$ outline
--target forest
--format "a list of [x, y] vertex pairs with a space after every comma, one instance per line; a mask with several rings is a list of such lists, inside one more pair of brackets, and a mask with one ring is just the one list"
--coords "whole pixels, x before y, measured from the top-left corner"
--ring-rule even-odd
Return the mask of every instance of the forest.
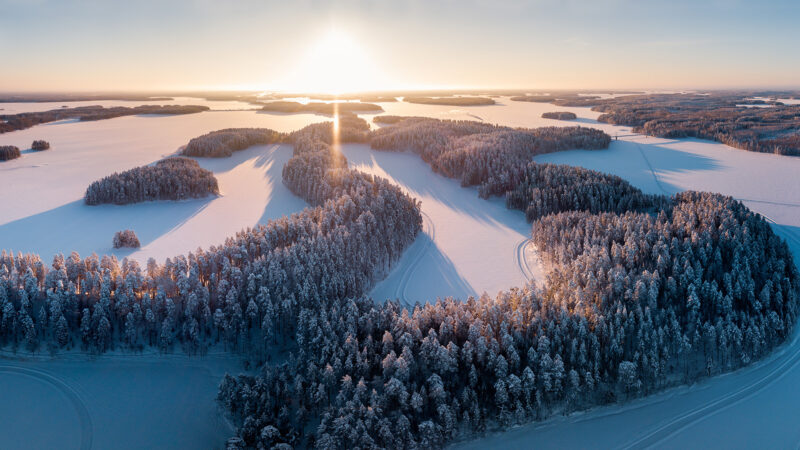
[[181, 200], [191, 198], [197, 198], [219, 194], [218, 182], [211, 171], [201, 168], [197, 162], [191, 159], [182, 157], [170, 157], [152, 165], [139, 167], [119, 173], [115, 173], [92, 183], [87, 189], [84, 196], [84, 202], [88, 205], [97, 205], [107, 203], [111, 203], [119, 205], [158, 200]]
[[566, 111], [558, 111], [554, 112], [547, 112], [543, 113], [541, 117], [543, 118], [559, 120], [574, 120], [578, 117], [575, 113]]
[[5, 146], [0, 146], [0, 161], [6, 161], [14, 159], [21, 157], [21, 153], [19, 148], [15, 146], [7, 145], [3, 145]]
[[329, 103], [319, 102], [302, 103], [290, 101], [274, 101], [265, 103], [261, 109], [262, 111], [286, 113], [310, 113], [326, 115], [330, 115], [346, 113], [369, 112], [376, 112], [383, 111], [382, 107], [376, 104], [356, 102], [333, 102]]
[[147, 114], [169, 115], [192, 114], [210, 110], [208, 106], [186, 105], [143, 105], [134, 107], [118, 107], [86, 106], [70, 108], [64, 107], [59, 109], [41, 112], [32, 112], [9, 115], [0, 115], [0, 134], [13, 131], [26, 129], [40, 124], [69, 119], [77, 119], [81, 121], [88, 121], [108, 119], [124, 116]]
[[[283, 182], [313, 207], [237, 234], [222, 245], [139, 267], [135, 260], [57, 255], [49, 265], [35, 255], [0, 254], [0, 347], [25, 350], [79, 348], [99, 353], [112, 349], [138, 351], [146, 347], [200, 354], [217, 344], [240, 354], [256, 369], [252, 374], [224, 377], [217, 397], [238, 430], [228, 448], [271, 448], [277, 444], [324, 448], [437, 448], [460, 437], [640, 396], [737, 368], [764, 357], [790, 335], [796, 321], [800, 278], [789, 249], [763, 218], [732, 198], [690, 191], [670, 197], [645, 195], [620, 178], [579, 168], [530, 162], [533, 155], [572, 148], [603, 149], [611, 139], [604, 132], [580, 127], [516, 129], [475, 122], [404, 118], [373, 132], [363, 120], [349, 114], [340, 120], [338, 135], [332, 123], [314, 124], [282, 138], [295, 148], [283, 171]], [[543, 284], [513, 287], [493, 298], [443, 299], [410, 307], [365, 298], [374, 283], [384, 277], [421, 230], [420, 204], [389, 181], [348, 168], [346, 158], [331, 145], [338, 142], [367, 142], [378, 151], [413, 151], [440, 173], [478, 187], [480, 196], [503, 195], [509, 207], [523, 210], [532, 224], [532, 237], [550, 272]]]
[[216, 131], [191, 139], [181, 152], [183, 156], [200, 157], [230, 157], [233, 152], [242, 150], [255, 145], [263, 145], [283, 142], [286, 134], [264, 128], [230, 128]]
[[[795, 156], [800, 156], [800, 105], [787, 106], [774, 101], [770, 103], [763, 100], [749, 99], [747, 95], [731, 93], [712, 93], [707, 95], [693, 94], [658, 94], [627, 96], [604, 100], [591, 109], [604, 113], [597, 120], [608, 123], [632, 126], [634, 132], [668, 138], [681, 138], [690, 137], [713, 140], [744, 150]], [[749, 107], [753, 105], [771, 105], [763, 108]]]
[[470, 97], [466, 96], [452, 97], [433, 97], [411, 96], [409, 97], [404, 97], [402, 101], [409, 103], [432, 105], [463, 106], [478, 106], [493, 105], [496, 103], [492, 98], [486, 97]]

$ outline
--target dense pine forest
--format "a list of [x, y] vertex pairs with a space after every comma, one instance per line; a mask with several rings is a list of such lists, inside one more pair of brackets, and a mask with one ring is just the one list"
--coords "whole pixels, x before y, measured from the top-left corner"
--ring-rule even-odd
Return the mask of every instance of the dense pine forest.
[[92, 183], [87, 189], [84, 196], [84, 200], [87, 205], [95, 205], [107, 203], [111, 203], [120, 205], [125, 204], [157, 200], [179, 200], [191, 198], [197, 198], [219, 194], [218, 182], [211, 171], [201, 168], [197, 162], [191, 159], [182, 157], [170, 157], [152, 165], [139, 167], [119, 173], [115, 173]]
[[[574, 167], [531, 162], [537, 154], [574, 148], [601, 149], [609, 146], [608, 134], [582, 127], [515, 129], [473, 122], [412, 118], [385, 118], [391, 125], [372, 132], [364, 120], [348, 114], [335, 124], [315, 124], [290, 134], [224, 130], [201, 137], [194, 147], [205, 156], [220, 156], [263, 141], [293, 143], [293, 156], [283, 169], [283, 183], [313, 207], [237, 234], [222, 245], [140, 267], [135, 261], [103, 257], [57, 256], [50, 266], [34, 255], [0, 255], [0, 345], [28, 350], [70, 348], [101, 352], [114, 348], [140, 349], [146, 346], [201, 354], [217, 342], [243, 355], [258, 368], [253, 374], [224, 377], [217, 397], [238, 429], [229, 448], [272, 448], [275, 444], [324, 448], [436, 448], [462, 436], [635, 397], [749, 364], [784, 342], [796, 322], [800, 278], [787, 245], [775, 235], [767, 222], [733, 199], [716, 194], [689, 192], [670, 197], [646, 195], [618, 177]], [[349, 169], [337, 143], [368, 142], [376, 151], [414, 151], [437, 172], [477, 188], [480, 196], [503, 195], [509, 207], [525, 211], [532, 224], [532, 237], [550, 272], [541, 285], [513, 287], [493, 298], [447, 299], [407, 308], [394, 301], [376, 302], [365, 297], [375, 282], [383, 278], [421, 230], [420, 204], [386, 180]], [[276, 348], [291, 350], [287, 359], [274, 358]]]

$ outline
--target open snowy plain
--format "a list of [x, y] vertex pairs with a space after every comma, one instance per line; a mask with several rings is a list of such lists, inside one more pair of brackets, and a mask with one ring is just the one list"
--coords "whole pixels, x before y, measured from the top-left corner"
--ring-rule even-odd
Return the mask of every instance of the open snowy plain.
[[[174, 153], [192, 137], [226, 127], [267, 127], [286, 132], [326, 118], [322, 116], [270, 114], [248, 111], [214, 111], [182, 116], [138, 116], [90, 122], [63, 121], [0, 135], [0, 145], [15, 145], [25, 150], [35, 138], [51, 141], [52, 151], [24, 153], [20, 159], [0, 163], [0, 249], [38, 253], [48, 260], [54, 253], [73, 251], [133, 257], [144, 263], [149, 257], [160, 259], [219, 243], [238, 230], [302, 209], [306, 204], [281, 184], [281, 168], [291, 154], [291, 146], [258, 146], [222, 159], [198, 159], [200, 165], [214, 172], [220, 183], [221, 196], [182, 202], [155, 202], [123, 206], [85, 206], [81, 198], [88, 184], [111, 173], [147, 164]], [[8, 425], [35, 418], [55, 431], [22, 437], [41, 447], [64, 446], [80, 448], [90, 437], [96, 449], [129, 442], [131, 448], [214, 448], [229, 434], [212, 403], [223, 370], [235, 370], [233, 363], [174, 357], [113, 360], [112, 356], [87, 363], [84, 358], [43, 361], [0, 360], [0, 398], [9, 399], [0, 410], [0, 419]], [[698, 447], [707, 444], [723, 447], [796, 447], [800, 435], [792, 419], [800, 416], [800, 394], [795, 387], [800, 378], [800, 340], [796, 337], [772, 356], [750, 368], [616, 407], [605, 408], [524, 427], [477, 441], [456, 444], [472, 448], [591, 447]], [[498, 105], [465, 108], [401, 103], [381, 103], [387, 113], [482, 121], [522, 127], [582, 125], [596, 127], [618, 137], [606, 151], [569, 151], [538, 157], [537, 161], [578, 165], [620, 175], [649, 193], [672, 193], [687, 189], [708, 190], [734, 196], [773, 221], [800, 261], [800, 202], [795, 198], [800, 186], [800, 158], [751, 153], [708, 141], [656, 139], [632, 134], [629, 128], [596, 123], [597, 113], [585, 108], [568, 108], [498, 99]], [[458, 182], [435, 174], [415, 154], [372, 151], [365, 145], [346, 145], [342, 150], [354, 167], [389, 178], [422, 202], [425, 230], [392, 271], [372, 292], [375, 299], [396, 298], [409, 302], [433, 300], [437, 297], [491, 294], [544, 276], [528, 240], [529, 226], [520, 212], [506, 210], [501, 199], [481, 200], [474, 189], [462, 189]], [[135, 229], [143, 245], [135, 253], [111, 250], [112, 233], [125, 227]], [[540, 118], [543, 111], [574, 111], [579, 119], [567, 122]], [[26, 442], [0, 436], [0, 448], [19, 448]], [[183, 104], [207, 104], [190, 98]]]

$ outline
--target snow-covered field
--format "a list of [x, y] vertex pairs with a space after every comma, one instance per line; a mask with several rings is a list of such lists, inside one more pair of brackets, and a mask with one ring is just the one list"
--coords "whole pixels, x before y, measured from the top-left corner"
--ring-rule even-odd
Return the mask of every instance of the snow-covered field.
[[215, 399], [218, 384], [225, 372], [241, 371], [235, 356], [225, 355], [190, 358], [176, 355], [164, 356], [103, 356], [90, 360], [83, 356], [55, 360], [30, 360], [0, 359], [0, 422], [4, 431], [0, 436], [0, 448], [5, 450], [30, 449], [146, 449], [220, 449], [233, 431], [218, 411]]
[[461, 299], [486, 293], [493, 296], [501, 290], [524, 285], [529, 278], [543, 280], [543, 270], [527, 244], [531, 229], [522, 212], [508, 210], [501, 199], [483, 200], [479, 198], [475, 189], [463, 189], [458, 182], [435, 173], [418, 156], [410, 153], [382, 152], [373, 151], [367, 145], [346, 145], [342, 150], [352, 166], [363, 171], [384, 177], [401, 186], [412, 196], [421, 201], [424, 221], [424, 232], [406, 252], [387, 278], [378, 284], [372, 292], [373, 298], [380, 300], [388, 298], [414, 302], [434, 301], [438, 297], [452, 296]]
[[[163, 258], [219, 243], [242, 228], [302, 209], [306, 204], [291, 194], [280, 181], [281, 168], [292, 152], [289, 146], [259, 146], [222, 159], [198, 159], [201, 165], [215, 172], [222, 192], [219, 197], [181, 202], [156, 202], [123, 206], [84, 206], [81, 199], [87, 184], [108, 174], [152, 162], [172, 154], [194, 136], [225, 127], [267, 127], [287, 132], [327, 118], [316, 115], [267, 114], [250, 111], [218, 111], [182, 116], [138, 116], [91, 122], [64, 121], [0, 135], [0, 145], [12, 144], [26, 150], [33, 139], [48, 139], [54, 148], [44, 152], [24, 152], [22, 158], [0, 164], [0, 249], [38, 253], [48, 260], [55, 252], [112, 253], [110, 242], [115, 230], [134, 228], [143, 244], [139, 251], [114, 253], [144, 261], [149, 257]], [[129, 446], [139, 448], [216, 448], [229, 433], [214, 410], [213, 397], [223, 369], [209, 369], [204, 360], [148, 359], [107, 359], [88, 363], [76, 361], [0, 361], [0, 422], [9, 427], [35, 419], [43, 425], [33, 436], [0, 435], [0, 448], [79, 447], [86, 438], [85, 423], [90, 419], [93, 448]], [[800, 341], [797, 337], [781, 351], [754, 367], [624, 405], [606, 408], [528, 426], [460, 446], [475, 448], [588, 447], [656, 446], [661, 447], [795, 447], [800, 440], [795, 421], [800, 415], [800, 392], [794, 387], [800, 380]], [[671, 193], [686, 189], [701, 189], [732, 195], [775, 222], [775, 230], [787, 240], [800, 261], [800, 177], [800, 158], [751, 153], [708, 141], [668, 140], [631, 135], [630, 128], [596, 123], [597, 113], [585, 108], [566, 108], [540, 103], [512, 102], [500, 97], [498, 105], [466, 108], [382, 102], [385, 113], [487, 121], [516, 127], [592, 125], [620, 138], [606, 151], [571, 151], [541, 156], [536, 160], [577, 165], [620, 175], [650, 193]], [[481, 200], [474, 189], [461, 188], [458, 182], [433, 173], [415, 154], [376, 152], [363, 145], [347, 145], [342, 150], [354, 167], [389, 178], [422, 201], [426, 230], [384, 281], [375, 286], [373, 298], [429, 301], [438, 296], [464, 297], [518, 286], [543, 275], [528, 241], [529, 226], [520, 212], [506, 210], [501, 200]], [[541, 113], [556, 110], [575, 111], [578, 121], [542, 120]]]
[[[82, 200], [86, 187], [92, 182], [112, 173], [151, 163], [174, 153], [192, 138], [213, 130], [230, 127], [270, 127], [283, 131], [290, 131], [325, 118], [307, 114], [291, 116], [249, 112], [214, 112], [177, 116], [135, 116], [88, 122], [64, 121], [0, 135], [0, 145], [9, 144], [27, 149], [33, 139], [47, 139], [53, 147], [50, 151], [24, 153], [21, 158], [0, 164], [0, 249], [38, 253], [48, 261], [55, 253], [76, 251], [85, 256], [92, 253], [131, 256], [144, 263], [151, 256], [158, 260], [217, 244], [244, 228], [303, 209], [307, 204], [287, 190], [281, 182], [281, 168], [291, 156], [291, 146], [259, 146], [237, 153], [229, 159], [199, 158], [200, 165], [213, 171], [219, 182], [221, 196], [177, 202], [153, 202], [121, 206], [112, 205], [86, 206]], [[130, 250], [114, 251], [110, 243], [115, 231], [128, 228], [135, 230], [143, 247], [132, 254]]]

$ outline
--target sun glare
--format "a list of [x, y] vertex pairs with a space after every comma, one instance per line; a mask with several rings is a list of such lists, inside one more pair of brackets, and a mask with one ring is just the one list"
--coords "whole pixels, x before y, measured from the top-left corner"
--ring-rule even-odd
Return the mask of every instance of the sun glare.
[[348, 35], [338, 30], [330, 30], [314, 43], [297, 66], [291, 73], [290, 78], [284, 83], [285, 89], [300, 92], [307, 92], [337, 94], [379, 89], [384, 79], [359, 43]]

